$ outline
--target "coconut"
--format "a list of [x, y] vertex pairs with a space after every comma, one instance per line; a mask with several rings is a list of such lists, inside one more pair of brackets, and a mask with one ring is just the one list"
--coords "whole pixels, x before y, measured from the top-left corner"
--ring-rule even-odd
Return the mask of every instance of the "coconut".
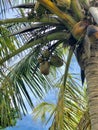
[[43, 50], [42, 53], [43, 57], [48, 58], [50, 57], [50, 51], [47, 49]]
[[40, 63], [40, 72], [45, 75], [48, 75], [49, 74], [50, 64], [48, 61], [43, 61], [45, 62]]
[[63, 61], [60, 57], [56, 55], [52, 55], [50, 59], [50, 64], [56, 67], [61, 67], [63, 65]]
[[43, 62], [44, 60], [45, 59], [41, 56], [40, 55], [37, 59], [39, 63]]

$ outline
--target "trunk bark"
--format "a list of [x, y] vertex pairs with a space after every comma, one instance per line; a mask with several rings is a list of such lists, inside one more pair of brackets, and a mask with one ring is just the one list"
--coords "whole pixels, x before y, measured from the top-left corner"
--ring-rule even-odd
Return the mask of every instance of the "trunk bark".
[[91, 58], [90, 58], [88, 63], [86, 67], [85, 68], [85, 72], [87, 83], [87, 87], [88, 85], [87, 89], [88, 99], [89, 107], [89, 111], [91, 122], [92, 130], [98, 130], [98, 57], [93, 57]]
[[[98, 130], [98, 41], [93, 42], [95, 43], [89, 43], [89, 42], [84, 45], [86, 45], [88, 46], [84, 46], [84, 50], [85, 50], [82, 54], [82, 61], [85, 73], [87, 84], [87, 88], [88, 100], [89, 108], [89, 112], [91, 123], [91, 130]], [[89, 48], [89, 57], [86, 50], [88, 50]], [[87, 45], [88, 43], [89, 45]]]

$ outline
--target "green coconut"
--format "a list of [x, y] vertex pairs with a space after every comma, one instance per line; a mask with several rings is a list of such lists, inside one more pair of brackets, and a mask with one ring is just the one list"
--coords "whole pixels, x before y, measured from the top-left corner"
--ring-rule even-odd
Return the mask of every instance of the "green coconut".
[[44, 60], [45, 59], [41, 56], [40, 55], [37, 59], [39, 63], [42, 63]]
[[56, 55], [52, 55], [50, 59], [50, 64], [56, 67], [61, 67], [63, 65], [63, 61], [60, 57]]
[[50, 52], [47, 48], [46, 50], [44, 50], [43, 49], [42, 54], [44, 58], [49, 58], [50, 56]]

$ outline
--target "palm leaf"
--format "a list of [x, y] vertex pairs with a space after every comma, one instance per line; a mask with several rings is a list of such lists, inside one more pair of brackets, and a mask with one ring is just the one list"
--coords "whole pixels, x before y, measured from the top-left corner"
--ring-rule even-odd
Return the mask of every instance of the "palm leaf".
[[[33, 117], [35, 121], [36, 119], [41, 118], [41, 120], [42, 122], [46, 122], [47, 116], [47, 114], [49, 114], [53, 116], [53, 111], [55, 111], [56, 107], [56, 106], [57, 105], [53, 104], [47, 102], [43, 102], [38, 105], [34, 107], [36, 108], [33, 109]], [[49, 120], [48, 119], [48, 121], [49, 121]]]
[[5, 56], [3, 55], [7, 55], [12, 52], [16, 50], [16, 46], [14, 44], [14, 38], [9, 38], [8, 35], [10, 34], [9, 29], [8, 31], [5, 27], [1, 26], [0, 27], [0, 56], [3, 57]]
[[32, 32], [36, 30], [39, 31], [36, 29], [41, 29], [41, 31], [43, 26], [44, 28], [43, 32], [44, 31], [47, 29], [49, 29], [55, 27], [60, 28], [64, 28], [64, 26], [58, 23], [51, 23], [47, 22], [41, 23], [40, 22], [36, 24], [34, 23], [33, 25], [32, 23], [30, 27], [23, 28], [22, 31], [20, 28], [19, 31], [11, 34], [10, 36], [11, 36], [23, 33], [27, 32], [31, 32], [32, 30]]
[[[82, 121], [82, 117], [84, 120], [84, 111], [86, 108], [87, 103], [86, 105], [87, 100], [86, 102], [84, 94], [83, 90], [84, 91], [81, 87], [77, 86], [77, 84], [74, 84], [74, 88], [69, 83], [70, 81], [68, 81], [67, 84], [64, 96], [64, 100], [63, 115], [63, 122], [64, 124], [62, 129], [69, 129], [67, 130], [72, 129], [70, 130], [76, 129], [80, 126], [81, 126], [81, 130], [83, 127], [80, 125], [78, 126], [78, 123], [81, 122], [80, 124], [82, 124], [83, 123]], [[35, 106], [33, 113], [34, 119], [37, 119], [42, 118], [40, 119], [46, 123], [54, 116], [54, 119], [52, 125], [49, 130], [55, 130], [57, 123], [56, 125], [56, 120], [58, 123], [61, 119], [60, 116], [60, 114], [57, 119], [58, 109], [58, 105], [48, 103], [47, 102], [43, 102], [39, 104], [40, 105]], [[60, 99], [58, 103], [59, 104], [59, 115], [60, 113], [61, 112], [62, 114], [62, 109], [60, 108], [62, 108], [60, 101]], [[47, 119], [46, 116], [48, 113], [50, 116], [51, 117]], [[68, 80], [70, 79], [70, 75], [68, 78]], [[85, 102], [85, 104], [82, 103]], [[86, 127], [86, 125], [83, 126]], [[76, 82], [75, 80], [74, 82]]]
[[15, 6], [11, 7], [14, 8], [34, 8], [35, 4], [33, 3], [25, 3], [27, 4], [22, 4]]
[[[78, 123], [77, 129], [83, 130], [87, 130], [91, 129], [91, 124], [89, 116], [88, 109], [86, 110], [88, 111], [85, 111], [81, 119], [80, 120], [79, 125]], [[81, 126], [82, 126], [82, 127], [81, 128]]]
[[[86, 108], [86, 102], [84, 97], [82, 88], [80, 87], [78, 83], [77, 84], [69, 73], [67, 76], [66, 83], [66, 87], [65, 91], [63, 90], [62, 92], [62, 88], [63, 88], [61, 84], [62, 84], [62, 79], [64, 78], [61, 78], [60, 84], [59, 82], [57, 86], [59, 86], [60, 90], [59, 94], [59, 98], [57, 106], [54, 107], [56, 108], [51, 111], [49, 120], [45, 118], [46, 112], [48, 112], [48, 109], [47, 111], [43, 111], [45, 110], [44, 108], [45, 103], [44, 102], [37, 106], [37, 108], [35, 108], [34, 114], [36, 118], [42, 117], [42, 120], [44, 116], [44, 120], [46, 119], [45, 123], [46, 122], [49, 121], [52, 116], [52, 114], [54, 115], [54, 119], [52, 125], [49, 130], [54, 130], [54, 129], [59, 127], [61, 130], [61, 128], [64, 129], [72, 129], [72, 130], [77, 128], [77, 126], [81, 118], [82, 118], [83, 112]], [[42, 113], [41, 114], [40, 107], [43, 105]], [[69, 63], [69, 59], [68, 57], [68, 61]], [[85, 101], [85, 105], [84, 103]], [[62, 104], [63, 102], [63, 106]], [[62, 123], [61, 121], [62, 119]], [[68, 71], [68, 68], [67, 69]]]
[[[22, 109], [24, 113], [25, 114], [27, 110], [26, 105], [23, 99], [23, 96], [21, 95], [24, 95], [31, 108], [33, 107], [32, 100], [29, 94], [28, 95], [27, 84], [29, 88], [33, 94], [36, 98], [43, 98], [41, 97], [45, 94], [43, 93], [46, 92], [51, 86], [50, 84], [43, 75], [40, 74], [37, 66], [37, 69], [36, 66], [37, 62], [36, 59], [36, 55], [38, 56], [39, 53], [38, 48], [37, 46], [34, 50], [34, 52], [30, 52], [27, 56], [20, 61], [14, 66], [12, 66], [12, 68], [5, 79], [2, 82], [3, 85], [4, 81], [5, 83], [8, 77], [9, 77], [10, 82], [12, 83], [12, 87], [15, 91], [14, 90], [14, 94], [12, 97], [11, 95], [13, 102], [17, 105], [14, 107]], [[11, 86], [7, 86], [8, 89]], [[27, 62], [26, 63], [26, 64], [23, 63]], [[37, 71], [38, 69], [38, 72], [35, 71]], [[19, 101], [18, 103], [16, 102]], [[0, 86], [2, 87], [2, 85]]]

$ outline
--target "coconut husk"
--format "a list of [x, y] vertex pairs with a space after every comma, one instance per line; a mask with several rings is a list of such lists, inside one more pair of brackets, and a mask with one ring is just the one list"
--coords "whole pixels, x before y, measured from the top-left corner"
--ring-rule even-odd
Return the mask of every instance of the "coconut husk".
[[37, 58], [38, 62], [38, 63], [42, 63], [44, 60], [45, 59], [41, 56], [40, 56]]
[[60, 57], [56, 55], [52, 55], [50, 59], [50, 64], [56, 67], [61, 67], [63, 65], [63, 61]]
[[43, 49], [42, 54], [44, 58], [49, 58], [50, 56], [50, 52], [47, 48], [46, 50], [44, 50]]
[[40, 63], [40, 72], [45, 75], [48, 75], [49, 74], [50, 64], [48, 61], [43, 61], [45, 62]]

